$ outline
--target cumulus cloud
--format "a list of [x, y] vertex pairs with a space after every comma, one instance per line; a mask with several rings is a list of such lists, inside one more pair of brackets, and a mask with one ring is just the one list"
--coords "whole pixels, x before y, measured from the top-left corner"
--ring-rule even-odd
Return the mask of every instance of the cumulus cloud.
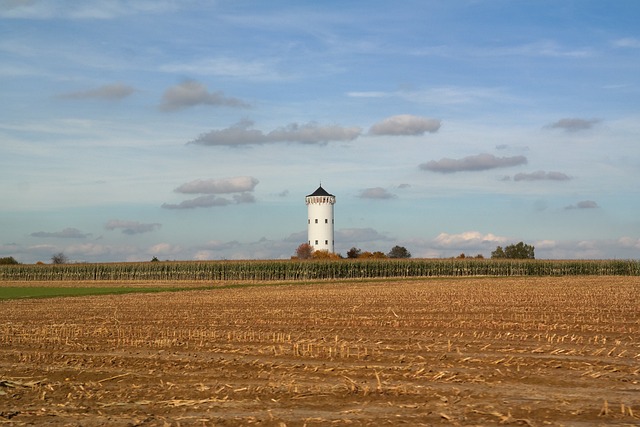
[[[175, 189], [174, 192], [185, 194], [205, 194], [193, 199], [186, 200], [178, 204], [164, 203], [161, 207], [167, 209], [191, 209], [203, 207], [225, 206], [233, 204], [255, 203], [255, 197], [251, 193], [259, 182], [256, 178], [245, 176], [231, 178], [204, 180], [196, 180], [183, 184]], [[231, 194], [231, 197], [220, 197], [215, 194]]]
[[82, 91], [72, 92], [60, 95], [57, 97], [63, 99], [72, 99], [76, 100], [89, 99], [119, 100], [127, 97], [134, 93], [135, 89], [131, 86], [120, 83], [116, 83], [114, 84], [104, 85], [98, 88]]
[[398, 197], [394, 194], [389, 192], [385, 189], [381, 187], [375, 187], [373, 188], [368, 188], [361, 191], [359, 197], [365, 199], [391, 199]]
[[170, 244], [171, 243], [159, 243], [150, 247], [147, 252], [152, 255], [161, 255], [165, 256], [179, 253], [183, 249], [179, 246]]
[[231, 193], [253, 191], [255, 187], [259, 182], [257, 179], [249, 176], [241, 176], [239, 177], [227, 178], [223, 179], [195, 180], [181, 185], [174, 190], [176, 192], [190, 194], [214, 194]]
[[113, 219], [108, 221], [105, 225], [105, 229], [113, 231], [117, 229], [121, 229], [123, 234], [132, 235], [155, 231], [157, 229], [161, 227], [161, 224], [157, 223], [141, 223], [137, 221], [132, 221]]
[[480, 154], [478, 155], [465, 157], [461, 159], [444, 158], [438, 161], [430, 161], [419, 165], [420, 169], [434, 172], [445, 173], [452, 173], [464, 171], [480, 171], [498, 168], [515, 166], [528, 163], [526, 156], [499, 157], [489, 154]]
[[356, 139], [363, 131], [357, 127], [344, 127], [336, 125], [328, 125], [322, 126], [313, 122], [305, 124], [292, 123], [284, 127], [279, 128], [266, 133], [252, 128], [253, 122], [249, 120], [243, 120], [227, 129], [215, 130], [203, 134], [187, 144], [192, 144], [208, 146], [230, 146], [257, 145], [269, 143], [287, 142], [307, 144], [325, 144], [332, 141], [350, 141]]
[[507, 241], [506, 237], [502, 237], [489, 233], [484, 235], [477, 231], [468, 231], [462, 233], [456, 234], [440, 233], [434, 240], [434, 244], [439, 247], [450, 248], [460, 248], [473, 247], [486, 244], [500, 244]]
[[596, 201], [589, 200], [585, 200], [577, 203], [573, 205], [566, 206], [565, 209], [569, 210], [574, 209], [592, 209], [599, 208], [599, 206]]
[[85, 238], [91, 235], [87, 233], [83, 233], [79, 230], [75, 228], [66, 228], [61, 231], [53, 232], [48, 232], [42, 231], [36, 232], [29, 234], [33, 237], [44, 238]]
[[619, 238], [618, 241], [619, 245], [624, 248], [631, 248], [640, 249], [640, 239], [636, 239], [626, 236]]
[[519, 173], [513, 176], [514, 181], [536, 181], [541, 180], [562, 181], [566, 181], [572, 179], [567, 175], [560, 172], [553, 172], [538, 171], [531, 173]]
[[601, 120], [597, 119], [591, 119], [569, 118], [564, 118], [557, 121], [546, 126], [547, 128], [564, 130], [566, 132], [576, 132], [590, 129]]
[[438, 131], [441, 126], [440, 120], [404, 114], [406, 115], [397, 115], [389, 117], [375, 124], [370, 128], [369, 133], [373, 135], [408, 135], [413, 136], [418, 135], [422, 135], [427, 132], [434, 133]]
[[206, 86], [199, 82], [192, 80], [188, 80], [169, 88], [164, 93], [160, 107], [161, 111], [173, 111], [195, 106], [201, 105], [220, 106], [236, 108], [248, 108], [250, 105], [239, 99], [225, 96], [222, 91], [210, 92], [207, 90]]

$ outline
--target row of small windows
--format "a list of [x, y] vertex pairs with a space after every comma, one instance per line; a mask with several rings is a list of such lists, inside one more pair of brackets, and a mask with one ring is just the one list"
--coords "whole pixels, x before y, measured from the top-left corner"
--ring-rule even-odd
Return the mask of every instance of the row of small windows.
[[[318, 245], [319, 244], [319, 240], [315, 240], [315, 245]], [[323, 244], [328, 245], [329, 243], [329, 241], [327, 240], [323, 241], [326, 242]], [[307, 242], [310, 244], [311, 244], [311, 241]], [[332, 243], [335, 244], [334, 240]]]
[[[315, 223], [318, 224], [319, 222], [319, 220], [317, 219], [315, 219]], [[328, 224], [328, 219], [325, 219], [325, 224]], [[308, 224], [312, 223], [311, 222], [310, 218], [309, 220], [308, 218]], [[334, 224], [334, 219], [332, 219], [332, 224]]]

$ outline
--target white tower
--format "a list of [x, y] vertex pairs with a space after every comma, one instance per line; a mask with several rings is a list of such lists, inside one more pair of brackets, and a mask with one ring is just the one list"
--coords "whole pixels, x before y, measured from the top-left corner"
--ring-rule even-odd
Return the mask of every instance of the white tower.
[[334, 253], [334, 212], [335, 196], [329, 193], [320, 186], [314, 193], [306, 196], [305, 200], [308, 207], [308, 244], [314, 247], [315, 250], [325, 250], [331, 253]]

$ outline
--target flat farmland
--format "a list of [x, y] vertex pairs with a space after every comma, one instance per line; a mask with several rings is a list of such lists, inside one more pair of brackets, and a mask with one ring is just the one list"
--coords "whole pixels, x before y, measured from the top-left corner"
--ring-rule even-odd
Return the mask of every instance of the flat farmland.
[[278, 425], [569, 425], [640, 425], [640, 277], [575, 276], [569, 277], [452, 278], [283, 284], [142, 294], [103, 295], [0, 301], [0, 423], [11, 425]]

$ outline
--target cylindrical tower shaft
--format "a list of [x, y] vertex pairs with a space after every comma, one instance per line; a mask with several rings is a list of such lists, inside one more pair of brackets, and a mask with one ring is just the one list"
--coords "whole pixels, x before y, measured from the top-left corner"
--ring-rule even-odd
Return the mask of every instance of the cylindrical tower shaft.
[[327, 192], [320, 186], [316, 191], [305, 198], [306, 203], [308, 207], [308, 244], [312, 246], [315, 250], [325, 250], [331, 253], [334, 253], [334, 211], [335, 197]]

